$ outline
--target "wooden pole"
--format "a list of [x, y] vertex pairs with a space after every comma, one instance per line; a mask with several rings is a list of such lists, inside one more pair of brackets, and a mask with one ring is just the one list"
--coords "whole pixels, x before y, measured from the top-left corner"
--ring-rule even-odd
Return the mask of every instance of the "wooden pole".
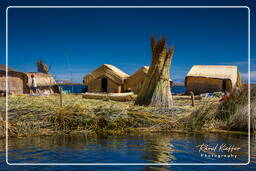
[[191, 90], [190, 92], [192, 105], [193, 108], [195, 106], [194, 101], [194, 94]]
[[63, 104], [63, 95], [61, 86], [59, 86], [60, 94], [60, 105], [62, 108]]

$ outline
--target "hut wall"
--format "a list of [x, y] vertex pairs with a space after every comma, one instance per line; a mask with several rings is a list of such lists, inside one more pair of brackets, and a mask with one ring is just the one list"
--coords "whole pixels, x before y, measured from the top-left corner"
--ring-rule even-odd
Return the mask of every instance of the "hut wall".
[[121, 85], [119, 85], [111, 80], [112, 79], [108, 79], [108, 93], [117, 93], [117, 92], [121, 93]]
[[[49, 74], [42, 73], [38, 72], [35, 72], [37, 85], [37, 92], [42, 93], [46, 92], [47, 91], [52, 94], [53, 93], [59, 93], [59, 89], [57, 85], [56, 86], [56, 82], [53, 77]], [[24, 73], [23, 74], [25, 86], [24, 84], [24, 93], [32, 93], [32, 88], [31, 90], [32, 83], [31, 74], [33, 73], [26, 72]]]
[[133, 80], [129, 80], [129, 84], [127, 84], [125, 85], [125, 89], [126, 91], [130, 90], [131, 91], [135, 94], [138, 94], [142, 86], [144, 79], [140, 80], [134, 80], [134, 82], [131, 81]]
[[[126, 80], [125, 81], [124, 87], [125, 91], [131, 90], [134, 94], [138, 94], [140, 90], [141, 89], [145, 78], [147, 74], [145, 73], [139, 73], [130, 77]], [[171, 80], [170, 82], [170, 86], [171, 88], [173, 83]]]
[[125, 91], [126, 91], [130, 90], [136, 94], [138, 94], [142, 86], [144, 80], [146, 76], [146, 73], [140, 72], [138, 73], [134, 75], [133, 75], [126, 80], [125, 81], [124, 87]]
[[[102, 92], [101, 83], [102, 85], [102, 78], [103, 78], [105, 77], [101, 77], [92, 81], [88, 84], [88, 92]], [[107, 93], [110, 93], [121, 92], [122, 88], [121, 85], [118, 84], [111, 80], [112, 79], [107, 78], [108, 82], [107, 87]]]
[[189, 93], [190, 91], [194, 92], [194, 94], [208, 93], [220, 91], [223, 91], [223, 81], [225, 81], [227, 85], [226, 84], [227, 90], [227, 91], [231, 91], [232, 89], [232, 84], [230, 80], [226, 80], [210, 78], [198, 77], [187, 77], [186, 80], [186, 93]]
[[5, 91], [6, 89], [6, 80], [5, 79], [6, 77], [1, 75], [0, 78], [0, 91]]
[[240, 88], [243, 86], [243, 81], [242, 81], [240, 72], [237, 72], [237, 79], [236, 86]]
[[91, 81], [88, 85], [88, 92], [101, 92], [101, 78], [97, 79], [93, 81]]
[[[9, 93], [14, 94], [23, 94], [23, 80], [21, 78], [12, 76], [9, 76], [8, 79], [8, 87]], [[4, 76], [0, 76], [0, 90], [2, 91], [6, 91], [6, 77]]]

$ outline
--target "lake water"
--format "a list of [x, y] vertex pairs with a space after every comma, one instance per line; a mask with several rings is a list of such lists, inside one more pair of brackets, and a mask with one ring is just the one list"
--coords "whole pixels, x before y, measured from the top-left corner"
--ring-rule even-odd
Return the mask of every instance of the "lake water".
[[[109, 136], [89, 136], [85, 134], [67, 135], [42, 136], [36, 137], [14, 138], [9, 138], [9, 163], [72, 163], [246, 163], [248, 159], [248, 138], [246, 135], [230, 134], [208, 134], [160, 133], [153, 133], [155, 134], [141, 135]], [[251, 137], [252, 143], [252, 153], [251, 164], [248, 166], [228, 166], [224, 168], [223, 166], [147, 166], [84, 166], [83, 169], [94, 170], [120, 170], [160, 170], [158, 169], [175, 170], [193, 169], [200, 170], [214, 170], [217, 168], [221, 170], [242, 170], [246, 167], [247, 169], [256, 170], [256, 157], [255, 153], [256, 145], [256, 137]], [[54, 168], [54, 170], [80, 170], [83, 166], [9, 166], [5, 164], [4, 139], [1, 139], [1, 150], [0, 155], [1, 161], [1, 168], [4, 170], [15, 170], [19, 168], [19, 170], [41, 169], [50, 170]], [[215, 152], [199, 152], [197, 145], [206, 144], [213, 146], [219, 145]], [[220, 152], [219, 148], [221, 144], [226, 144], [226, 146], [240, 147], [240, 150], [231, 152]], [[225, 153], [227, 157], [209, 157], [217, 154], [222, 155]], [[234, 157], [227, 158], [231, 153]]]
[[[61, 86], [63, 90], [67, 93], [81, 93], [82, 91], [86, 86], [84, 85], [63, 85]], [[185, 87], [183, 86], [173, 86], [171, 89], [172, 93], [184, 93], [185, 91]]]

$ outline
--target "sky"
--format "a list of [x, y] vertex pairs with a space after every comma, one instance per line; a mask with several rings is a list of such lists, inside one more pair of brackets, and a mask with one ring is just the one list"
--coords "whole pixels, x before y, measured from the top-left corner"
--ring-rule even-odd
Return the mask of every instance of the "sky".
[[[143, 9], [139, 8], [135, 9], [90, 9], [86, 8], [76, 9], [9, 8], [8, 13], [8, 57], [9, 66], [21, 71], [36, 71], [36, 61], [42, 60], [50, 67], [50, 71], [56, 79], [72, 79], [73, 82], [82, 82], [83, 76], [92, 71], [103, 64], [111, 64], [119, 68], [125, 72], [131, 74], [144, 65], [150, 65], [151, 59], [150, 38], [155, 35], [158, 39], [162, 36], [166, 37], [168, 46], [175, 45], [175, 50], [171, 67], [171, 78], [178, 83], [182, 83], [189, 69], [194, 65], [237, 65], [244, 81], [247, 81], [248, 65], [248, 8], [218, 9], [186, 9], [182, 8], [176, 9]], [[255, 79], [256, 69], [253, 65], [251, 75], [253, 82]], [[0, 63], [5, 63], [5, 58], [1, 58]], [[251, 58], [251, 62], [254, 63], [254, 58]]]

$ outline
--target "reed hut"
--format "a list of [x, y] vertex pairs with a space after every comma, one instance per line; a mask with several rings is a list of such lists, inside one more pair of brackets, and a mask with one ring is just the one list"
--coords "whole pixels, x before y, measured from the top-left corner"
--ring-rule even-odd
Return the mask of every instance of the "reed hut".
[[47, 91], [52, 94], [53, 93], [57, 93], [59, 90], [57, 84], [55, 80], [52, 76], [51, 74], [48, 74], [40, 72], [23, 72], [24, 76], [23, 78], [25, 85], [23, 89], [24, 91], [24, 93], [31, 93], [32, 81], [31, 75], [34, 74], [35, 74], [36, 81], [38, 90], [39, 93], [43, 93], [43, 92]]
[[194, 65], [190, 70], [187, 75], [185, 79], [186, 94], [187, 93], [191, 92], [190, 91], [194, 92], [194, 94], [209, 93], [220, 91], [224, 92], [225, 91], [229, 92], [233, 90], [234, 88], [238, 87], [242, 87], [242, 82], [240, 74], [238, 70], [237, 66], [233, 66], [213, 65]]
[[131, 91], [135, 93], [135, 94], [139, 94], [138, 93], [142, 86], [144, 80], [148, 72], [149, 66], [144, 66], [142, 67], [138, 70], [125, 80], [125, 90], [127, 91]]
[[90, 73], [84, 76], [84, 81], [83, 79], [84, 84], [88, 86], [88, 92], [96, 92], [115, 93], [119, 93], [124, 91], [124, 86], [123, 88], [124, 82], [124, 80], [130, 76], [116, 67], [112, 65], [106, 64], [104, 64]]
[[[38, 72], [19, 72], [12, 69], [10, 71], [8, 67], [8, 90], [9, 94], [28, 94], [32, 92], [31, 87], [32, 85], [31, 74], [35, 74], [36, 78], [37, 86], [39, 94], [40, 93], [47, 91], [50, 93], [54, 93], [59, 91], [58, 87], [53, 77], [49, 74]], [[1, 71], [0, 69], [0, 92], [6, 92], [6, 71], [2, 69]]]
[[[144, 66], [142, 67], [130, 76], [125, 80], [125, 86], [124, 86], [126, 91], [131, 91], [136, 94], [138, 94], [142, 86], [144, 80], [147, 75], [149, 68], [149, 66]], [[172, 86], [172, 80], [170, 80], [170, 86]]]

